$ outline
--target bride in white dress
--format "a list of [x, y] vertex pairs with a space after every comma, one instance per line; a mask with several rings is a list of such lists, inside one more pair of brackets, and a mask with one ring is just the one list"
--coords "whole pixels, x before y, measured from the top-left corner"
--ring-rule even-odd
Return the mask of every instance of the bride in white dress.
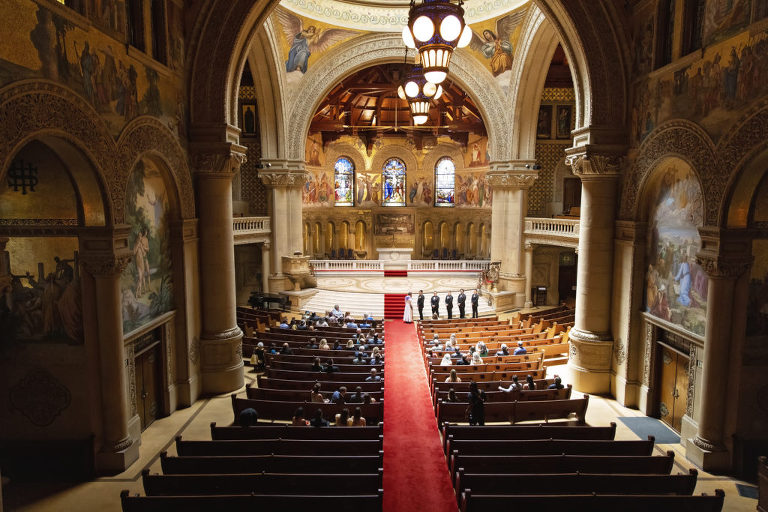
[[409, 293], [405, 297], [405, 304], [403, 318], [404, 323], [412, 323], [413, 319], [413, 313], [412, 296], [411, 292], [407, 292]]

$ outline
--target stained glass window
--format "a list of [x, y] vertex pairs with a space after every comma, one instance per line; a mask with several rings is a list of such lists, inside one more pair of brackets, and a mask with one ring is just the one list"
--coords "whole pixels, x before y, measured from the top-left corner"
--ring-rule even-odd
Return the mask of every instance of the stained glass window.
[[348, 157], [340, 157], [335, 164], [335, 206], [354, 206], [354, 164]]
[[437, 161], [435, 168], [435, 206], [454, 206], [455, 180], [455, 165], [452, 159], [448, 157], [444, 157]]
[[402, 161], [396, 158], [392, 158], [385, 163], [383, 169], [383, 197], [382, 206], [406, 206], [405, 196], [406, 192], [406, 166]]

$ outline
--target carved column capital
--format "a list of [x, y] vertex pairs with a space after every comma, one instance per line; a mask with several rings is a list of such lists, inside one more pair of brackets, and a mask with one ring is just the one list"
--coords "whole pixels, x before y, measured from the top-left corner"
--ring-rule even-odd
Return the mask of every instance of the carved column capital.
[[625, 150], [619, 147], [604, 148], [587, 145], [573, 148], [566, 151], [566, 164], [570, 166], [574, 174], [578, 176], [583, 180], [588, 179], [612, 179], [618, 177], [626, 163]]
[[116, 276], [120, 275], [125, 270], [132, 259], [131, 255], [127, 254], [120, 255], [102, 254], [91, 254], [93, 255], [83, 254], [80, 258], [82, 264], [85, 270], [93, 276], [97, 278]]
[[538, 171], [526, 169], [525, 170], [503, 171], [491, 171], [487, 173], [486, 180], [490, 186], [496, 189], [525, 190], [530, 188], [538, 177]]
[[262, 249], [263, 251], [267, 251], [271, 250], [271, 243], [270, 241], [266, 241], [262, 243]]
[[739, 277], [750, 269], [753, 261], [753, 257], [729, 258], [720, 257], [709, 254], [704, 254], [700, 253], [696, 255], [696, 261], [710, 278], [719, 279], [735, 279]]
[[197, 175], [209, 177], [213, 177], [232, 178], [239, 170], [242, 165], [246, 160], [246, 148], [242, 146], [232, 143], [222, 143], [220, 144], [198, 144], [190, 147], [190, 160], [191, 166]]

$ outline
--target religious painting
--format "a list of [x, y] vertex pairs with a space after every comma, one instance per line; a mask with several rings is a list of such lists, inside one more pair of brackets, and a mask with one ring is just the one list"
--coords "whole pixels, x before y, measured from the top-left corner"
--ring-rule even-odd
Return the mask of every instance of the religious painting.
[[334, 168], [334, 202], [335, 206], [354, 206], [354, 164], [348, 157], [340, 157], [336, 162]]
[[3, 342], [48, 342], [78, 344], [83, 342], [81, 289], [80, 284], [80, 267], [77, 238], [60, 237], [54, 238], [36, 237], [32, 238], [11, 238], [5, 247], [6, 251], [0, 251], [0, 284], [0, 326]]
[[477, 172], [473, 173], [457, 173], [455, 176], [455, 206], [463, 208], [490, 208], [492, 205], [492, 191], [490, 186], [487, 182], [486, 173], [482, 172]]
[[182, 70], [184, 63], [184, 43], [185, 39], [182, 6], [177, 4], [174, 0], [168, 0], [166, 4], [167, 8], [168, 32], [169, 39], [168, 43], [169, 55], [169, 67], [178, 71]]
[[252, 104], [241, 104], [241, 124], [242, 134], [245, 136], [252, 136], [256, 134], [256, 122], [257, 118], [256, 109], [256, 105]]
[[408, 194], [410, 206], [421, 207], [431, 207], [433, 203], [433, 199], [432, 180], [424, 176], [418, 176], [412, 180], [412, 183]]
[[556, 135], [557, 139], [571, 139], [572, 121], [572, 105], [557, 105], [556, 110]]
[[325, 157], [322, 136], [319, 134], [312, 134], [308, 136], [305, 148], [305, 161], [307, 165], [319, 167], [325, 165]]
[[123, 323], [123, 332], [127, 333], [140, 327], [155, 318], [173, 309], [172, 267], [170, 245], [170, 216], [168, 194], [160, 171], [150, 162], [138, 161], [130, 177], [126, 193], [126, 222], [131, 228], [128, 241], [132, 254], [132, 260], [121, 276], [121, 284]]
[[333, 180], [332, 175], [329, 179], [328, 171], [307, 171], [307, 180], [302, 191], [302, 196], [303, 204], [308, 207], [321, 206], [332, 206], [334, 195], [334, 189], [332, 184]]
[[722, 43], [706, 49], [702, 58], [681, 69], [643, 80], [635, 88], [630, 130], [635, 143], [639, 144], [657, 126], [671, 119], [684, 118], [700, 124], [715, 141], [733, 124], [734, 112], [744, 111], [755, 101], [768, 94], [768, 32], [763, 31], [751, 36], [745, 32]]
[[382, 174], [383, 191], [382, 206], [406, 206], [405, 196], [406, 184], [406, 166], [402, 161], [396, 158], [392, 158], [385, 163]]
[[467, 145], [467, 150], [465, 153], [465, 167], [480, 167], [488, 165], [489, 158], [488, 157], [488, 141], [486, 137], [479, 137], [470, 135]]
[[381, 199], [381, 183], [382, 175], [379, 173], [357, 173], [357, 185], [356, 204], [361, 207], [368, 208], [379, 206]]
[[745, 27], [749, 22], [752, 0], [706, 0], [705, 4], [702, 34], [702, 40], [705, 45], [709, 45], [732, 35]]
[[542, 139], [550, 139], [552, 134], [552, 117], [553, 105], [541, 105], [538, 116], [537, 125], [537, 138]]
[[708, 277], [696, 262], [696, 255], [701, 243], [698, 228], [703, 225], [703, 205], [701, 188], [697, 179], [687, 164], [678, 160], [674, 160], [658, 171], [649, 191], [651, 204], [649, 210], [648, 244], [645, 307], [650, 314], [700, 336], [705, 334]]
[[407, 213], [402, 214], [376, 214], [375, 229], [375, 234], [378, 235], [405, 234], [414, 234], [415, 230], [414, 219], [414, 215]]
[[282, 40], [285, 57], [284, 67], [288, 81], [289, 86], [300, 80], [314, 61], [324, 52], [342, 42], [361, 33], [360, 32], [336, 27], [314, 20], [297, 15], [282, 7], [277, 7], [274, 12], [272, 20], [273, 25], [283, 36]]
[[474, 24], [471, 27], [473, 33], [469, 48], [485, 64], [500, 86], [507, 92], [511, 76], [511, 72], [514, 55], [514, 47], [517, 43], [522, 30], [522, 24], [528, 11], [528, 3], [502, 17]]
[[633, 71], [635, 76], [643, 75], [651, 71], [653, 55], [654, 41], [654, 18], [653, 14], [649, 12], [644, 16], [638, 16], [642, 23], [635, 27], [633, 37], [634, 45], [633, 56]]
[[455, 195], [455, 165], [452, 159], [448, 157], [443, 157], [437, 163], [435, 169], [435, 206], [453, 206]]

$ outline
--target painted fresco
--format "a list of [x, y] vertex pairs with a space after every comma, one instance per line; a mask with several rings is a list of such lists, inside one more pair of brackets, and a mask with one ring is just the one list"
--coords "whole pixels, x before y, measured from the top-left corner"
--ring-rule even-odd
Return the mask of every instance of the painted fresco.
[[486, 179], [486, 172], [475, 172], [473, 173], [457, 173], [455, 177], [455, 203], [456, 207], [465, 208], [490, 208], [492, 205], [492, 190]]
[[368, 208], [379, 206], [381, 203], [381, 173], [364, 173], [358, 172], [356, 175], [357, 182], [356, 197], [356, 204], [361, 207]]
[[522, 23], [528, 11], [528, 3], [502, 17], [470, 25], [473, 35], [469, 48], [479, 60], [484, 63], [502, 89], [508, 91], [511, 78], [511, 71], [514, 58], [514, 51], [522, 31]]
[[289, 86], [300, 81], [311, 65], [325, 52], [339, 43], [360, 34], [360, 32], [336, 27], [322, 22], [299, 16], [284, 8], [277, 7], [272, 16], [273, 26], [282, 33], [281, 44], [283, 50], [284, 62], [283, 68], [285, 72]]
[[434, 199], [434, 193], [433, 186], [434, 180], [431, 175], [428, 177], [420, 176], [411, 180], [412, 182], [410, 187], [408, 204], [411, 206], [420, 207], [428, 207], [433, 205]]
[[97, 27], [103, 31], [121, 39], [124, 37], [127, 29], [126, 8], [126, 4], [124, 0], [90, 0], [88, 11], [90, 18]]
[[470, 134], [465, 155], [465, 167], [478, 167], [487, 166], [489, 161], [488, 148], [488, 141], [486, 137], [480, 137]]
[[304, 205], [308, 207], [329, 206], [333, 206], [334, 191], [333, 184], [333, 174], [326, 171], [315, 171], [307, 170], [307, 180], [302, 191], [302, 201]]
[[706, 0], [705, 7], [702, 34], [702, 41], [706, 45], [716, 42], [732, 35], [745, 27], [749, 21], [751, 9], [751, 0]]
[[632, 53], [632, 68], [635, 76], [643, 75], [651, 71], [653, 62], [654, 34], [654, 18], [652, 14], [648, 14], [644, 17], [638, 16], [636, 23], [633, 30], [633, 39], [634, 43]]
[[173, 309], [172, 269], [170, 247], [170, 213], [167, 193], [160, 171], [149, 162], [140, 161], [135, 167], [128, 184], [126, 195], [126, 223], [132, 227], [129, 237], [129, 246], [133, 254], [132, 260], [121, 276], [123, 327], [125, 333], [135, 330], [155, 318]]
[[686, 118], [699, 123], [716, 141], [733, 122], [734, 114], [744, 110], [755, 100], [768, 94], [768, 33], [764, 31], [751, 37], [746, 32], [723, 43], [707, 49], [703, 58], [682, 69], [639, 82], [635, 89], [632, 113], [632, 133], [634, 141], [639, 143], [659, 124], [674, 118]]
[[305, 148], [305, 161], [307, 165], [315, 166], [319, 167], [325, 165], [326, 159], [321, 134], [317, 133], [308, 136]]
[[705, 330], [708, 277], [696, 262], [695, 256], [700, 247], [698, 228], [703, 224], [703, 206], [701, 189], [697, 179], [686, 165], [681, 163], [666, 166], [656, 180], [649, 197], [654, 198], [649, 211], [648, 250], [648, 266], [646, 278], [646, 310], [654, 316], [677, 325], [690, 332], [702, 336]]
[[74, 344], [83, 343], [82, 309], [77, 238], [11, 238], [7, 245], [7, 257], [0, 253], [0, 263], [6, 262], [6, 268], [0, 268], [0, 283], [8, 283], [8, 288], [4, 289], [0, 286], [0, 325], [3, 342], [48, 342]]
[[[54, 11], [40, 6], [30, 0], [16, 0], [9, 2], [0, 2], [0, 18], [4, 20], [0, 29], [0, 84], [24, 79], [43, 78], [57, 81], [74, 90], [88, 100], [107, 122], [113, 135], [117, 136], [124, 125], [136, 116], [144, 114], [159, 118], [173, 130], [185, 137], [183, 99], [172, 77], [161, 79], [155, 70], [127, 57], [122, 34], [118, 40], [93, 30], [85, 31]], [[124, 12], [123, 1], [111, 0], [94, 0], [95, 24], [113, 35], [125, 22], [121, 17]], [[183, 40], [178, 31], [181, 21], [173, 21], [179, 26], [172, 31], [172, 47], [176, 45], [176, 64], [180, 69], [183, 56]]]

